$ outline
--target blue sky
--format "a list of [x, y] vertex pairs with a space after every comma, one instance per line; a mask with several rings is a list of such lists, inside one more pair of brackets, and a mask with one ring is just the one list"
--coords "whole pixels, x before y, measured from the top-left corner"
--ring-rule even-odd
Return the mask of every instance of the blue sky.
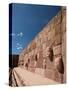
[[12, 54], [19, 54], [31, 41], [42, 29], [58, 12], [60, 10], [60, 6], [54, 6], [40, 5], [25, 4], [12, 4], [12, 33], [10, 33], [10, 37], [12, 37]]

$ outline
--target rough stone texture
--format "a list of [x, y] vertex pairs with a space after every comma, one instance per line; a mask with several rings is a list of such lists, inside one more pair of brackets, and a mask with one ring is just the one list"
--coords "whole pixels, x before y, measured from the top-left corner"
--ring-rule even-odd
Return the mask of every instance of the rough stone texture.
[[53, 47], [54, 56], [57, 55], [61, 55], [62, 51], [62, 46], [60, 45], [56, 45], [58, 46]]
[[[53, 85], [54, 84], [55, 85], [55, 84], [59, 84], [60, 83], [50, 79], [44, 77], [44, 76], [42, 76], [42, 74], [41, 75], [39, 73], [41, 73], [42, 72], [42, 69], [36, 68], [37, 69], [37, 73], [29, 72], [30, 71], [23, 68], [17, 67], [13, 69], [13, 74], [12, 75], [13, 75], [13, 82], [12, 82], [12, 85], [13, 87], [16, 87], [16, 86], [21, 87], [21, 86], [31, 86], [31, 85], [44, 85], [45, 84], [45, 85]], [[40, 71], [40, 72], [39, 72]]]
[[[25, 66], [27, 62], [28, 66], [27, 70], [31, 71], [32, 72], [36, 73], [48, 78], [56, 81], [62, 83], [66, 82], [66, 7], [62, 7], [58, 14], [45, 26], [42, 30], [35, 38], [23, 51], [20, 55], [19, 58], [19, 66], [21, 63], [21, 59], [23, 63], [23, 59], [24, 61], [24, 67], [27, 67]], [[57, 63], [59, 63], [58, 65], [59, 65], [61, 70], [62, 70], [62, 66], [61, 64], [63, 61], [64, 72], [63, 74], [59, 72], [57, 68]], [[59, 58], [57, 61], [58, 56], [59, 57], [63, 58], [60, 60]], [[49, 48], [51, 49], [48, 49]]]

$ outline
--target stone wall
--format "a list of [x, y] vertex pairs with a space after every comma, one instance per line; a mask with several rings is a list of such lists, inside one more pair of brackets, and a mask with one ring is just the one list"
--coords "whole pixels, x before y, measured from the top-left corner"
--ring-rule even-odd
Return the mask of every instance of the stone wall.
[[19, 58], [19, 63], [18, 61], [19, 66], [23, 66], [25, 68], [30, 71], [41, 75], [45, 77], [49, 78], [58, 82], [62, 83], [66, 81], [66, 9], [67, 8], [63, 7], [61, 9], [55, 17], [48, 23], [36, 37], [31, 42], [23, 51], [20, 55]]

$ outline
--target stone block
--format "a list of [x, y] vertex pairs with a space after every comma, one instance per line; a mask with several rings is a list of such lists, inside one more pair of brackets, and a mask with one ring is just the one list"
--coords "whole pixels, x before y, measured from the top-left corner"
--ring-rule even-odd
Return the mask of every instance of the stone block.
[[61, 14], [62, 14], [60, 10], [59, 13], [57, 15], [58, 19], [57, 20], [57, 24], [60, 24], [61, 22], [62, 17]]
[[48, 37], [46, 34], [45, 36], [45, 32], [42, 39], [43, 44], [45, 42], [47, 42], [48, 38]]
[[50, 30], [50, 24], [46, 25], [43, 29], [44, 34], [47, 35], [47, 34]]
[[29, 68], [29, 71], [34, 73], [35, 72], [35, 68]]
[[62, 17], [66, 16], [66, 7], [63, 7], [62, 10]]
[[55, 35], [62, 33], [61, 32], [61, 24], [57, 24], [59, 25], [56, 25], [55, 30]]
[[55, 27], [55, 20], [54, 19], [56, 18], [53, 18], [50, 22], [50, 30], [54, 29]]
[[66, 30], [66, 16], [64, 16], [62, 20], [61, 29], [62, 29], [62, 33], [64, 33]]
[[55, 36], [55, 28], [54, 28], [48, 33], [47, 38], [48, 36], [48, 40], [53, 40]]
[[44, 73], [45, 77], [46, 77], [50, 79], [54, 80], [54, 70], [52, 69], [46, 69], [45, 71], [45, 75]]
[[53, 51], [54, 55], [61, 55], [62, 53], [62, 46], [60, 45], [56, 45], [58, 46], [53, 47]]
[[36, 43], [37, 48], [40, 47], [41, 43], [41, 39], [38, 39], [37, 44]]
[[43, 51], [42, 54], [43, 52], [43, 57], [46, 57], [46, 50], [47, 44], [45, 42], [42, 46]]
[[42, 68], [43, 66], [43, 52], [41, 51], [40, 50], [38, 54], [39, 56], [37, 62], [37, 68]]
[[35, 73], [40, 74], [41, 76], [45, 76], [44, 75], [45, 70], [41, 68], [36, 68], [35, 71]]
[[44, 51], [46, 49], [47, 45], [46, 43], [43, 43], [42, 47]]
[[63, 75], [59, 73], [55, 68], [54, 70], [54, 80], [60, 83], [62, 83], [63, 79]]
[[62, 40], [62, 38], [61, 34], [59, 34], [55, 36], [54, 39], [54, 45], [56, 45], [61, 44]]
[[61, 12], [59, 12], [55, 17], [54, 21], [55, 19], [55, 26], [61, 23]]

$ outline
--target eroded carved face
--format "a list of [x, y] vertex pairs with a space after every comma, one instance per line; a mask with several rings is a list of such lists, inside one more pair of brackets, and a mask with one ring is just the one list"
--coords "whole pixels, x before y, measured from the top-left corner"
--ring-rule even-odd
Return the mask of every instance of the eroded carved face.
[[51, 48], [47, 47], [46, 52], [46, 53], [47, 58], [50, 54], [50, 49]]
[[50, 61], [53, 61], [53, 52], [52, 48], [48, 47], [47, 46], [46, 53], [46, 57], [49, 57]]
[[56, 58], [55, 59], [55, 63], [54, 64], [59, 73], [63, 74], [64, 72], [64, 65], [62, 59], [62, 57], [60, 56]]

